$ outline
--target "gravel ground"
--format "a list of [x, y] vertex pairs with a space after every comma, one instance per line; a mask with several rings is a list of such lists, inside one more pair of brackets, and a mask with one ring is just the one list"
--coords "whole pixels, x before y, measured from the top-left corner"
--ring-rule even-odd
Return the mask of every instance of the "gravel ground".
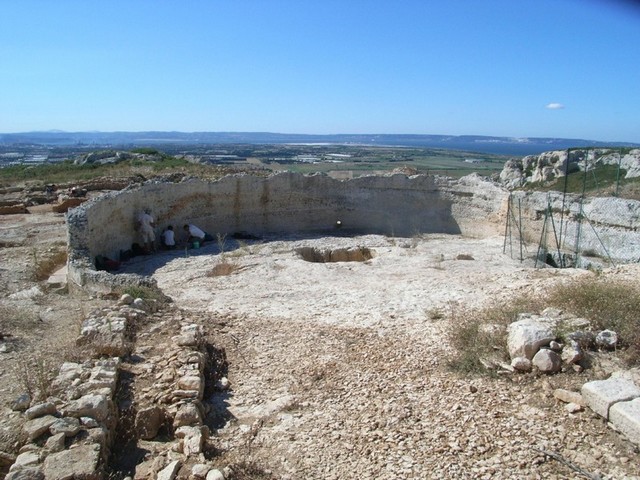
[[[454, 236], [435, 235], [409, 239], [375, 236], [274, 240], [239, 245], [228, 242], [222, 255], [215, 244], [192, 252], [178, 251], [135, 260], [127, 269], [152, 274], [177, 307], [208, 315], [219, 329], [219, 342], [227, 351], [231, 392], [209, 400], [231, 419], [215, 435], [224, 454], [220, 461], [249, 460], [279, 479], [408, 478], [586, 478], [579, 469], [595, 478], [640, 478], [639, 450], [613, 431], [589, 410], [570, 415], [551, 395], [556, 387], [577, 389], [597, 372], [539, 377], [532, 375], [503, 376], [497, 379], [456, 376], [446, 368], [447, 345], [443, 334], [447, 321], [454, 321], [457, 309], [480, 307], [493, 299], [502, 299], [533, 291], [576, 275], [590, 275], [585, 271], [538, 269], [502, 254], [502, 238], [466, 239]], [[363, 262], [315, 263], [304, 261], [296, 251], [310, 247], [322, 252], [331, 249], [371, 250], [374, 258]], [[638, 275], [633, 265], [609, 273], [624, 276]]]

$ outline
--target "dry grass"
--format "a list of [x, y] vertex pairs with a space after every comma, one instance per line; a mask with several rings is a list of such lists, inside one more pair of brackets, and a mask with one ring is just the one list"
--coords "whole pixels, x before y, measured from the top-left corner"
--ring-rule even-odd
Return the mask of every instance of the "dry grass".
[[546, 306], [541, 298], [525, 296], [506, 303], [495, 303], [479, 311], [473, 311], [452, 309], [447, 330], [447, 338], [454, 352], [449, 360], [449, 365], [452, 370], [467, 374], [484, 374], [489, 373], [486, 362], [505, 361], [509, 358], [506, 347], [507, 326], [514, 321], [520, 313], [541, 311]]
[[597, 277], [589, 277], [556, 287], [547, 296], [550, 305], [562, 309], [575, 315], [589, 319], [594, 330], [610, 329], [618, 333], [621, 344], [626, 350], [623, 355], [626, 361], [631, 365], [640, 365], [640, 316], [637, 311], [640, 304], [640, 287], [634, 284]]
[[256, 462], [246, 461], [240, 461], [229, 466], [232, 473], [227, 478], [230, 480], [270, 480], [275, 478], [269, 471], [259, 466]]
[[37, 401], [46, 399], [51, 393], [51, 386], [56, 374], [56, 365], [48, 355], [38, 353], [27, 358], [22, 358], [14, 368], [14, 376], [18, 382], [22, 391], [28, 394], [31, 399]]
[[0, 304], [0, 337], [14, 335], [18, 332], [21, 333], [32, 331], [39, 326], [39, 319], [36, 313], [26, 308], [4, 304]]
[[454, 370], [466, 373], [487, 373], [483, 360], [491, 359], [507, 360], [506, 343], [506, 334], [508, 325], [515, 320], [520, 313], [538, 313], [548, 307], [554, 307], [562, 310], [566, 313], [589, 319], [595, 331], [609, 329], [618, 333], [623, 351], [622, 355], [629, 365], [640, 366], [640, 316], [637, 312], [640, 304], [640, 287], [627, 282], [614, 281], [601, 278], [590, 277], [571, 281], [563, 285], [555, 286], [542, 296], [525, 296], [502, 303], [497, 303], [478, 311], [451, 311], [447, 333], [447, 338], [454, 351], [450, 359], [449, 366]]

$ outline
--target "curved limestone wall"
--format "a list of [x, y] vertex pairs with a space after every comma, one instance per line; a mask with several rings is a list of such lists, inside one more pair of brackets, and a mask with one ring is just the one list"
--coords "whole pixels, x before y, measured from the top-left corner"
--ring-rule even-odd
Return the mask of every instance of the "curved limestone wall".
[[352, 180], [337, 180], [324, 175], [305, 175], [285, 173], [265, 178], [242, 174], [229, 176], [213, 182], [192, 179], [177, 183], [149, 182], [140, 186], [106, 194], [71, 211], [67, 216], [70, 254], [69, 271], [70, 280], [79, 285], [104, 282], [105, 273], [93, 271], [92, 264], [96, 254], [118, 259], [121, 251], [130, 249], [134, 242], [141, 243], [134, 228], [136, 215], [145, 208], [150, 208], [156, 220], [158, 235], [169, 224], [173, 225], [178, 237], [182, 235], [182, 224], [193, 223], [212, 235], [242, 233], [253, 235], [298, 233], [312, 235], [333, 233], [339, 220], [341, 225], [340, 235], [373, 233], [403, 236], [410, 236], [422, 233], [447, 233], [482, 237], [502, 233], [508, 191], [474, 174], [456, 181], [447, 177], [393, 175], [360, 177]]

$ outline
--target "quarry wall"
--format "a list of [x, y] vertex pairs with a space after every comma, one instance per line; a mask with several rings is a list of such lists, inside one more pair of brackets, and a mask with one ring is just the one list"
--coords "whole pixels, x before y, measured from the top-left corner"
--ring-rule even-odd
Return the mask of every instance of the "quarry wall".
[[587, 197], [583, 199], [578, 195], [564, 195], [560, 192], [537, 192], [515, 191], [512, 195], [511, 205], [512, 233], [516, 235], [515, 229], [521, 223], [524, 240], [534, 245], [546, 244], [550, 251], [556, 250], [559, 243], [564, 251], [577, 252], [584, 257], [598, 257], [618, 263], [634, 263], [640, 261], [640, 202], [616, 197]]
[[308, 175], [281, 173], [266, 178], [243, 174], [231, 175], [212, 182], [196, 179], [184, 179], [180, 182], [154, 181], [107, 194], [85, 203], [68, 213], [69, 279], [73, 284], [100, 291], [117, 284], [136, 282], [144, 285], [154, 282], [148, 278], [135, 280], [135, 276], [113, 275], [95, 270], [94, 261], [97, 254], [116, 259], [134, 243], [141, 243], [135, 228], [135, 219], [142, 210], [149, 207], [156, 221], [156, 235], [169, 225], [173, 225], [178, 241], [184, 240], [182, 225], [192, 223], [211, 234], [242, 234], [260, 236], [268, 234], [331, 235], [381, 234], [404, 237], [432, 233], [459, 234], [470, 237], [484, 237], [504, 234], [510, 226], [509, 238], [520, 237], [529, 244], [528, 257], [534, 255], [539, 244], [544, 243], [552, 251], [557, 248], [554, 235], [560, 236], [561, 248], [571, 251], [575, 249], [619, 263], [640, 262], [640, 202], [611, 197], [585, 199], [556, 192], [511, 192], [510, 224], [507, 216], [510, 194], [508, 190], [475, 174], [458, 179], [436, 176], [394, 174], [360, 177], [349, 180], [337, 180], [322, 174]]
[[373, 233], [402, 236], [410, 236], [423, 233], [445, 233], [479, 237], [495, 235], [503, 231], [508, 190], [473, 174], [456, 181], [446, 177], [398, 174], [379, 176], [365, 176], [350, 180], [337, 180], [322, 174], [308, 175], [282, 173], [265, 178], [245, 174], [231, 175], [212, 182], [186, 178], [178, 183], [152, 181], [139, 186], [105, 194], [70, 211], [67, 216], [69, 252], [69, 278], [78, 285], [97, 284], [104, 281], [104, 272], [93, 272], [92, 264], [97, 254], [117, 260], [121, 251], [129, 250], [134, 242], [141, 242], [135, 229], [135, 219], [140, 211], [149, 207], [156, 221], [158, 235], [167, 225], [173, 225], [178, 239], [183, 236], [182, 225], [191, 222], [212, 235], [241, 233], [255, 235], [295, 233], [313, 235], [334, 233], [340, 220], [340, 235]]

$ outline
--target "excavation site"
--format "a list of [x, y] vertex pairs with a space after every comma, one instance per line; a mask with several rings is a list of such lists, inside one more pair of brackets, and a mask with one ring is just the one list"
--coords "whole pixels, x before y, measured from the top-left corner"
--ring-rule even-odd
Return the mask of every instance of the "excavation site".
[[[585, 322], [556, 308], [543, 308], [512, 319], [554, 326], [553, 335], [535, 346], [542, 353], [555, 352], [562, 363], [546, 368], [533, 353], [513, 353], [511, 341], [495, 329], [494, 356], [479, 359], [489, 373], [464, 373], [452, 367], [452, 325], [466, 325], [476, 311], [535, 297], [575, 280], [604, 279], [612, 282], [638, 278], [640, 202], [613, 198], [582, 199], [538, 192], [512, 192], [475, 174], [458, 180], [439, 176], [389, 174], [339, 181], [324, 175], [281, 174], [263, 177], [229, 175], [215, 182], [189, 179], [150, 183], [104, 194], [69, 211], [66, 217], [69, 255], [67, 279], [70, 298], [101, 299], [103, 306], [86, 314], [76, 343], [87, 352], [84, 361], [66, 362], [54, 382], [60, 394], [30, 420], [29, 441], [52, 447], [44, 461], [32, 459], [20, 469], [41, 469], [47, 478], [223, 479], [470, 478], [502, 479], [541, 478], [640, 478], [639, 432], [631, 414], [618, 424], [613, 412], [597, 410], [607, 396], [589, 385], [615, 377], [627, 381], [622, 391], [637, 385], [637, 370], [628, 370], [613, 349], [593, 348], [569, 359], [570, 341], [555, 333]], [[159, 232], [173, 225], [178, 246], [142, 255], [130, 255], [137, 238], [135, 216], [148, 208]], [[211, 235], [197, 246], [188, 240], [182, 226], [192, 223]], [[96, 268], [97, 257], [119, 261], [110, 268]], [[484, 330], [459, 335], [491, 336], [491, 326]], [[513, 359], [499, 357], [508, 348]]]

